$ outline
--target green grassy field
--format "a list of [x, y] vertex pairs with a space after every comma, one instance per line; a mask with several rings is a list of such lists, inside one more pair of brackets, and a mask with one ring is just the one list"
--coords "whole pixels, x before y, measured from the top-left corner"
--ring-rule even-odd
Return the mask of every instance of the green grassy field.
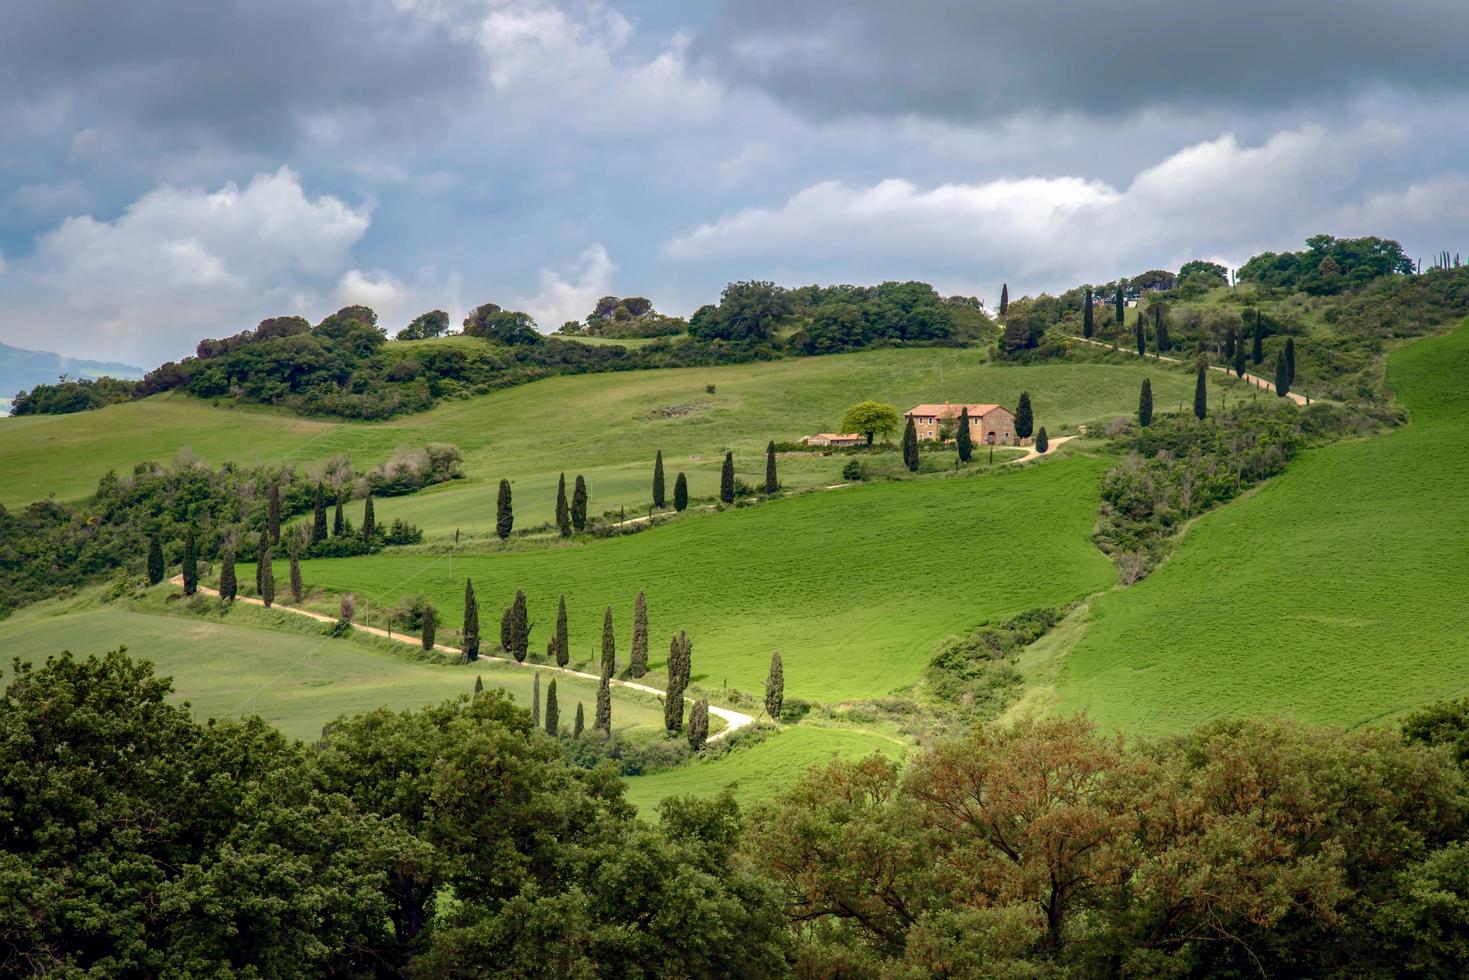
[[[1105, 459], [1076, 456], [974, 477], [871, 484], [806, 494], [730, 511], [693, 515], [641, 534], [547, 549], [457, 555], [451, 570], [447, 555], [393, 554], [302, 563], [307, 585], [364, 596], [378, 607], [419, 592], [433, 598], [446, 625], [460, 623], [465, 576], [473, 578], [487, 635], [518, 587], [526, 591], [534, 623], [531, 646], [543, 645], [559, 593], [567, 596], [573, 661], [590, 654], [600, 635], [602, 609], [611, 604], [625, 652], [634, 595], [647, 591], [654, 666], [661, 666], [671, 632], [686, 629], [693, 641], [695, 678], [707, 688], [760, 689], [772, 649], [782, 650], [788, 695], [823, 700], [879, 696], [914, 681], [938, 641], [990, 618], [1068, 601], [1108, 586], [1114, 579], [1113, 567], [1089, 541]], [[253, 568], [241, 565], [241, 581], [252, 578]]]
[[[1192, 398], [1192, 379], [1185, 372], [1139, 364], [1056, 364], [1020, 368], [988, 365], [976, 349], [878, 350], [756, 364], [560, 377], [438, 406], [431, 411], [379, 424], [308, 421], [265, 410], [219, 408], [175, 394], [75, 415], [9, 419], [0, 425], [0, 503], [16, 507], [54, 493], [60, 500], [86, 496], [109, 468], [124, 474], [142, 460], [170, 461], [185, 446], [207, 461], [308, 463], [341, 452], [368, 466], [386, 459], [397, 446], [449, 441], [463, 449], [469, 479], [378, 505], [379, 520], [403, 517], [423, 527], [431, 537], [491, 532], [499, 478], [513, 481], [518, 526], [529, 527], [552, 519], [557, 474], [586, 474], [594, 514], [626, 507], [630, 515], [643, 512], [649, 504], [653, 455], [663, 450], [670, 489], [676, 472], [687, 471], [693, 497], [714, 496], [724, 450], [735, 451], [738, 476], [754, 485], [763, 478], [765, 444], [835, 428], [845, 407], [869, 396], [906, 408], [919, 401], [995, 401], [1013, 405], [1022, 389], [1031, 393], [1038, 421], [1054, 438], [1079, 424], [1133, 414], [1142, 377], [1151, 376], [1156, 404], [1163, 407]], [[781, 459], [781, 480], [791, 488], [837, 482], [845, 457], [798, 453]]]
[[1283, 714], [1307, 721], [1358, 724], [1389, 719], [1425, 702], [1469, 692], [1469, 481], [1469, 408], [1463, 380], [1469, 376], [1469, 324], [1450, 335], [1416, 343], [1392, 356], [1387, 379], [1412, 414], [1409, 426], [1372, 440], [1339, 444], [1310, 452], [1258, 492], [1201, 520], [1159, 572], [1129, 589], [1110, 593], [1094, 603], [1090, 622], [1059, 674], [1060, 711], [1087, 710], [1105, 727], [1152, 732], [1179, 729], [1219, 715]]
[[[181, 615], [162, 615], [115, 606], [64, 611], [40, 605], [0, 623], [0, 647], [8, 655], [0, 668], [8, 673], [11, 656], [35, 663], [67, 649], [79, 656], [102, 653], [125, 644], [131, 656], [152, 661], [159, 674], [173, 677], [176, 701], [187, 701], [198, 718], [237, 716], [254, 711], [293, 738], [314, 739], [331, 719], [384, 706], [398, 710], [438, 703], [472, 691], [476, 674], [490, 687], [503, 687], [522, 705], [530, 705], [533, 670], [485, 661], [472, 665], [436, 665], [381, 648], [387, 641], [334, 640], [322, 636], [309, 621], [282, 622], [288, 614], [238, 608], [224, 621]], [[655, 732], [662, 729], [663, 715], [659, 699], [616, 689], [613, 706], [614, 730]], [[562, 721], [570, 727], [577, 701], [584, 702], [589, 720], [595, 706], [596, 683], [561, 676], [557, 681]], [[542, 674], [542, 698], [552, 675]]]
[[834, 757], [853, 759], [877, 753], [898, 757], [907, 751], [904, 745], [884, 735], [866, 731], [797, 725], [788, 727], [759, 744], [707, 762], [700, 762], [644, 776], [626, 777], [627, 798], [646, 814], [653, 814], [659, 801], [670, 795], [714, 796], [730, 785], [741, 805], [748, 805], [770, 797], [777, 790], [788, 787], [811, 767], [822, 765]]

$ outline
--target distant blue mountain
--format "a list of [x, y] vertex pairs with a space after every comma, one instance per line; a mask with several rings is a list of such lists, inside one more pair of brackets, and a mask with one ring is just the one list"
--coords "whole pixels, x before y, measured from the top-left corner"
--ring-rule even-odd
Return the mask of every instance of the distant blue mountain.
[[53, 383], [63, 374], [73, 378], [91, 378], [105, 376], [128, 379], [142, 378], [144, 371], [140, 368], [127, 364], [76, 359], [50, 352], [31, 351], [0, 343], [0, 415], [8, 408], [8, 403], [18, 391], [27, 390], [38, 384]]

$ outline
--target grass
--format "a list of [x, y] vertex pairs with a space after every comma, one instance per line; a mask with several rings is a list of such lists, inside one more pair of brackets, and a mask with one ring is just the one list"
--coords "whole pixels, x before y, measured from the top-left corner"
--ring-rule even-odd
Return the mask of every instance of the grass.
[[1091, 621], [1059, 674], [1059, 711], [1086, 710], [1105, 727], [1150, 732], [1181, 729], [1215, 716], [1281, 714], [1307, 721], [1355, 725], [1391, 719], [1423, 703], [1469, 692], [1469, 607], [1463, 600], [1469, 586], [1469, 403], [1462, 384], [1469, 371], [1468, 323], [1448, 336], [1421, 341], [1399, 351], [1389, 362], [1388, 381], [1412, 415], [1409, 426], [1367, 441], [1338, 444], [1310, 452], [1259, 491], [1200, 520], [1163, 568], [1136, 586], [1107, 594], [1092, 604]]
[[[1026, 467], [968, 477], [872, 484], [811, 493], [720, 513], [686, 514], [681, 520], [637, 535], [548, 548], [455, 556], [440, 555], [394, 554], [303, 562], [303, 575], [309, 586], [359, 594], [380, 607], [419, 592], [433, 599], [446, 626], [460, 624], [465, 577], [472, 577], [481, 607], [482, 632], [489, 638], [517, 588], [526, 591], [533, 622], [532, 648], [543, 647], [559, 593], [567, 596], [573, 661], [591, 655], [599, 641], [603, 606], [613, 607], [621, 658], [626, 656], [633, 598], [640, 589], [647, 592], [653, 665], [660, 668], [671, 633], [686, 629], [694, 642], [695, 679], [706, 688], [761, 689], [772, 649], [782, 650], [788, 696], [827, 700], [879, 696], [916, 680], [937, 642], [983, 621], [1042, 606], [1063, 604], [1112, 583], [1113, 567], [1089, 542], [1105, 460], [1075, 454]], [[253, 578], [253, 568], [240, 566], [241, 581]]]
[[[176, 701], [189, 703], [197, 718], [233, 717], [254, 711], [293, 738], [317, 739], [324, 724], [340, 716], [385, 706], [398, 711], [437, 703], [471, 692], [477, 674], [488, 687], [504, 687], [521, 705], [529, 706], [533, 681], [532, 670], [482, 661], [473, 665], [443, 665], [415, 659], [407, 647], [401, 652], [383, 648], [389, 641], [327, 639], [303, 618], [239, 606], [220, 619], [82, 602], [61, 609], [54, 602], [27, 609], [0, 624], [0, 648], [26, 661], [41, 662], [49, 655], [68, 650], [79, 656], [99, 654], [125, 644], [131, 656], [152, 661], [160, 675], [173, 677]], [[662, 703], [651, 697], [614, 688], [613, 717], [614, 730], [655, 732], [663, 727]], [[570, 727], [577, 701], [583, 701], [589, 721], [595, 706], [596, 682], [560, 677], [557, 681], [561, 718]], [[542, 698], [551, 677], [542, 676]]]
[[[399, 446], [449, 441], [463, 449], [468, 478], [424, 493], [379, 502], [378, 519], [402, 517], [422, 526], [431, 537], [451, 537], [456, 529], [486, 534], [494, 524], [496, 487], [501, 476], [513, 481], [518, 526], [529, 527], [552, 519], [557, 476], [583, 473], [589, 481], [593, 513], [626, 509], [630, 515], [646, 512], [649, 500], [653, 455], [663, 450], [670, 494], [676, 473], [686, 470], [694, 498], [715, 496], [724, 451], [735, 451], [738, 476], [753, 485], [763, 479], [764, 445], [836, 428], [846, 406], [868, 397], [900, 406], [944, 399], [1014, 403], [1023, 389], [1031, 393], [1038, 423], [1054, 438], [1082, 424], [1134, 413], [1141, 378], [1151, 376], [1156, 405], [1192, 402], [1192, 378], [1185, 373], [1141, 364], [1075, 363], [1021, 367], [989, 365], [978, 349], [913, 349], [877, 351], [753, 364], [561, 377], [440, 405], [428, 412], [377, 424], [304, 420], [265, 409], [227, 409], [174, 394], [76, 415], [9, 419], [0, 424], [0, 503], [14, 508], [51, 494], [62, 500], [89, 495], [106, 470], [128, 473], [138, 461], [169, 461], [185, 446], [208, 462], [306, 463], [340, 453], [374, 466]], [[801, 453], [781, 458], [781, 480], [790, 488], [836, 483], [846, 457]], [[422, 343], [465, 343], [464, 337]]]
[[810, 768], [824, 764], [833, 758], [854, 759], [877, 753], [899, 757], [905, 746], [888, 736], [860, 730], [799, 725], [788, 727], [761, 743], [706, 762], [699, 762], [643, 776], [626, 777], [627, 798], [646, 814], [651, 814], [662, 799], [671, 795], [715, 796], [730, 785], [742, 806], [768, 799], [776, 791], [788, 788]]

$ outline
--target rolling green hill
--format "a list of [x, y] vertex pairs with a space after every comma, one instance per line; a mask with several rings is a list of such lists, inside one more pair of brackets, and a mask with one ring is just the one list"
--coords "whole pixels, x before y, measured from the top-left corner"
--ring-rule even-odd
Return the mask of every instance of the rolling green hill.
[[[978, 349], [887, 350], [711, 368], [672, 369], [554, 378], [471, 399], [448, 402], [424, 413], [378, 424], [309, 420], [269, 410], [223, 408], [175, 394], [73, 415], [10, 419], [0, 429], [0, 503], [12, 508], [54, 494], [61, 500], [87, 496], [107, 469], [125, 473], [142, 460], [170, 461], [184, 446], [208, 462], [306, 463], [343, 452], [364, 465], [382, 462], [398, 446], [448, 441], [463, 449], [468, 479], [427, 493], [382, 502], [378, 519], [405, 517], [435, 536], [489, 530], [494, 522], [495, 487], [502, 476], [513, 480], [519, 527], [551, 519], [558, 473], [587, 475], [594, 513], [625, 507], [634, 514], [648, 507], [653, 455], [663, 450], [670, 487], [677, 471], [687, 471], [694, 497], [715, 495], [723, 451], [734, 449], [741, 478], [753, 483], [762, 478], [765, 443], [835, 428], [845, 407], [869, 397], [906, 407], [925, 400], [982, 400], [1013, 404], [1022, 389], [1032, 393], [1038, 422], [1054, 437], [1079, 423], [1102, 421], [1134, 412], [1141, 378], [1150, 376], [1159, 410], [1192, 398], [1192, 379], [1182, 371], [1142, 365], [1055, 364], [1021, 368], [988, 365]], [[843, 459], [802, 454], [782, 459], [781, 481], [793, 487], [835, 482]]]
[[[706, 688], [760, 689], [772, 649], [783, 651], [789, 695], [824, 700], [880, 696], [915, 680], [938, 641], [985, 620], [1082, 597], [1113, 582], [1112, 565], [1089, 541], [1104, 460], [1073, 456], [1024, 468], [962, 478], [881, 483], [808, 494], [732, 511], [694, 515], [641, 534], [549, 549], [456, 555], [451, 573], [448, 555], [398, 554], [304, 562], [303, 575], [310, 586], [369, 597], [375, 606], [420, 592], [431, 597], [448, 625], [460, 623], [465, 576], [473, 578], [488, 635], [517, 588], [526, 591], [536, 628], [531, 646], [543, 645], [559, 593], [567, 595], [573, 660], [589, 653], [600, 634], [602, 608], [610, 604], [623, 637], [629, 632], [632, 601], [639, 589], [647, 592], [654, 665], [661, 665], [671, 632], [684, 628], [693, 639], [695, 676]], [[242, 582], [254, 576], [250, 567], [241, 566]]]
[[1390, 718], [1428, 701], [1469, 692], [1469, 493], [1469, 401], [1463, 381], [1469, 374], [1468, 323], [1452, 334], [1415, 343], [1392, 356], [1387, 379], [1412, 415], [1409, 426], [1377, 438], [1312, 450], [1258, 492], [1200, 520], [1167, 564], [1137, 586], [1103, 596], [1093, 604], [1090, 622], [1060, 673], [1059, 711], [1086, 710], [1105, 727], [1147, 731], [1178, 730], [1219, 715], [1288, 714], [1305, 721], [1359, 724]]

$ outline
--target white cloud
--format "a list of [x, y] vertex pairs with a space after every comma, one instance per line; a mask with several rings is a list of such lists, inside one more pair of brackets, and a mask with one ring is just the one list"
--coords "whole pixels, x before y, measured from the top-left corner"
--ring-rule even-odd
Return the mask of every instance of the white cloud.
[[354, 268], [347, 271], [339, 280], [336, 291], [336, 301], [343, 306], [360, 304], [371, 307], [379, 314], [380, 320], [387, 322], [398, 319], [407, 310], [407, 302], [411, 296], [410, 290], [399, 280], [384, 270], [372, 270], [367, 272]]
[[567, 320], [581, 320], [593, 309], [596, 300], [610, 292], [616, 267], [602, 244], [593, 244], [582, 253], [571, 267], [563, 270], [542, 269], [540, 276], [540, 292], [518, 300], [516, 305], [532, 315], [544, 331], [553, 331]]

